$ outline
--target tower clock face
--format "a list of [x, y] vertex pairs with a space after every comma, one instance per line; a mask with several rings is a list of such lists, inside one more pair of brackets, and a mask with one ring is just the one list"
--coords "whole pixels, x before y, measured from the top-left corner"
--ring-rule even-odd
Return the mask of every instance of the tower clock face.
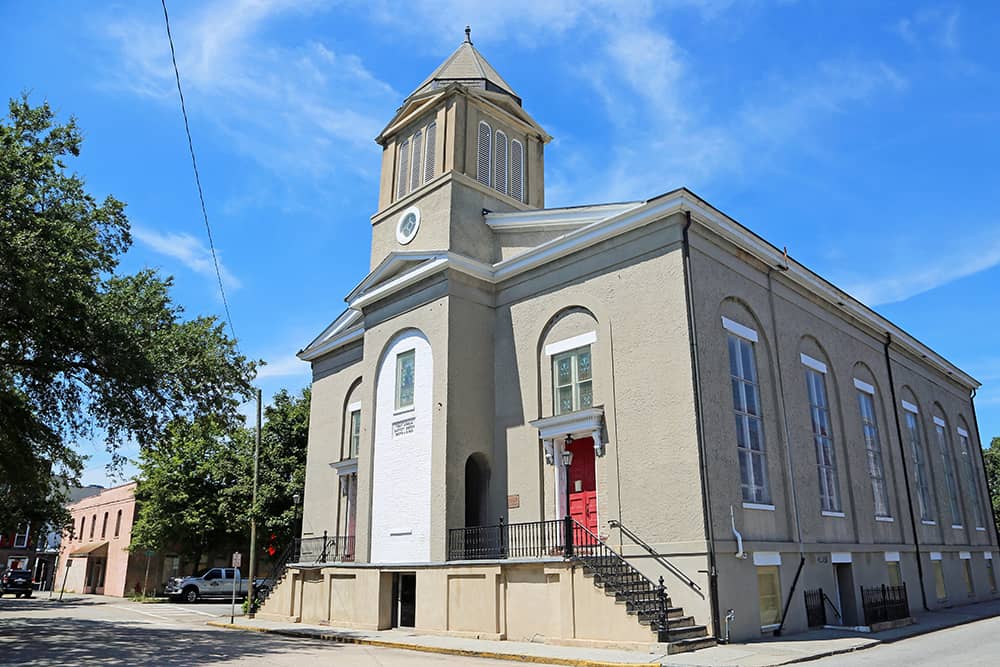
[[397, 224], [396, 233], [397, 240], [401, 245], [405, 245], [411, 242], [415, 237], [419, 228], [420, 220], [420, 212], [418, 208], [414, 206], [407, 209], [401, 214]]

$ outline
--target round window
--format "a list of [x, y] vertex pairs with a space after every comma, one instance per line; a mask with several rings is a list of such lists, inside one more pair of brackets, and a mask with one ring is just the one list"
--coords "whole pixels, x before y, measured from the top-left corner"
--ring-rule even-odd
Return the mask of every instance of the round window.
[[404, 210], [398, 221], [396, 232], [397, 241], [402, 245], [410, 243], [416, 235], [419, 228], [420, 220], [420, 212], [418, 208], [414, 206]]

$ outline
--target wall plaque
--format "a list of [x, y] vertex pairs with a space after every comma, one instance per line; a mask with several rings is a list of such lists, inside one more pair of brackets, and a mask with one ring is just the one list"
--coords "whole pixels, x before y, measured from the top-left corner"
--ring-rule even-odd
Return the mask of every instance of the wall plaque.
[[415, 426], [415, 419], [411, 417], [411, 418], [399, 421], [393, 423], [393, 437], [397, 437], [414, 433]]
[[515, 509], [520, 507], [520, 497], [518, 493], [514, 495], [507, 495], [507, 505], [508, 509]]

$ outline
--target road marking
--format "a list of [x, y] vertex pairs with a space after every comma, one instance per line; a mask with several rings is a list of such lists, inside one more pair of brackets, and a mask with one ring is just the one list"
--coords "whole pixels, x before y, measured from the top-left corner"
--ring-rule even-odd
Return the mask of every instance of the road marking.
[[110, 605], [116, 608], [125, 609], [133, 612], [160, 619], [165, 621], [170, 620], [166, 617], [136, 609], [130, 606], [126, 605], [117, 605]]
[[176, 607], [172, 605], [164, 605], [169, 609], [178, 614], [186, 614], [190, 613], [199, 614], [206, 616], [212, 617], [216, 617], [218, 615], [206, 612], [191, 608], [184, 608]]

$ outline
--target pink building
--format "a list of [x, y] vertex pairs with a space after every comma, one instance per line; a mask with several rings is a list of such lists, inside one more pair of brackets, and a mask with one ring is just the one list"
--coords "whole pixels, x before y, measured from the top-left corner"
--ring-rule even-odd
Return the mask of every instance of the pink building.
[[162, 558], [158, 555], [149, 558], [147, 579], [147, 557], [145, 553], [132, 553], [128, 551], [131, 540], [132, 525], [136, 514], [135, 481], [100, 492], [68, 506], [72, 521], [62, 541], [55, 585], [57, 589], [64, 588], [67, 592], [90, 593], [118, 596], [141, 592], [145, 580], [151, 589], [158, 587], [162, 574]]

